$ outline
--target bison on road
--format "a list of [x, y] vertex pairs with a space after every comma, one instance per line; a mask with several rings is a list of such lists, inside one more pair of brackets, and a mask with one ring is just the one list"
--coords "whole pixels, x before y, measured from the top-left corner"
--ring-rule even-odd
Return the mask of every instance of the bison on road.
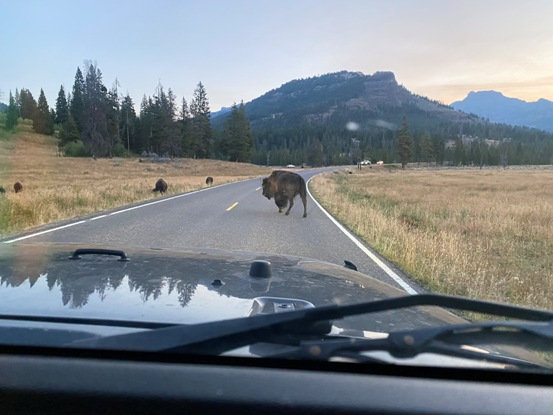
[[289, 206], [285, 214], [288, 215], [293, 205], [293, 201], [296, 195], [300, 195], [304, 208], [303, 218], [307, 217], [306, 208], [306, 184], [303, 178], [299, 175], [295, 173], [281, 170], [275, 170], [270, 176], [263, 179], [262, 184], [263, 190], [262, 194], [269, 200], [274, 197], [275, 203], [279, 209], [280, 213], [288, 204]]
[[152, 192], [156, 192], [159, 191], [161, 195], [167, 191], [167, 183], [161, 178], [156, 182], [155, 187], [152, 191]]

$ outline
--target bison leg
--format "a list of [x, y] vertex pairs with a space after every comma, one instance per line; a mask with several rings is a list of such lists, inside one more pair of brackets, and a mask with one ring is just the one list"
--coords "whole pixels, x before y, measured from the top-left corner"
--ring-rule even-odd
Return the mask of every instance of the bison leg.
[[307, 193], [305, 181], [304, 183], [302, 178], [302, 184], [300, 188], [300, 195], [304, 208], [304, 212], [303, 217], [304, 219], [307, 215], [306, 208], [306, 193]]
[[293, 198], [290, 198], [289, 201], [289, 205], [288, 209], [285, 214], [285, 215], [289, 215], [289, 213], [291, 209], [293, 206]]

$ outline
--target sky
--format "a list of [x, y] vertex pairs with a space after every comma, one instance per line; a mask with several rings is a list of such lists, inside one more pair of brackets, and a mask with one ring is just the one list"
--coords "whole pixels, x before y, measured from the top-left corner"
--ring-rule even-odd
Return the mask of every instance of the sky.
[[246, 102], [293, 79], [304, 78], [342, 70], [357, 71], [369, 74], [382, 70], [393, 71], [398, 82], [413, 92], [448, 104], [464, 98], [471, 90], [498, 90], [509, 96], [531, 101], [541, 98], [553, 100], [553, 1], [462, 1], [375, 1], [277, 0], [180, 1], [158, 0], [154, 1], [0, 0], [0, 101], [7, 102], [9, 92], [22, 87], [30, 89], [36, 99], [42, 87], [50, 105], [54, 105], [61, 84], [70, 92], [77, 66], [83, 67], [85, 61], [94, 61], [102, 71], [105, 85], [110, 88], [117, 77], [122, 94], [129, 93], [138, 108], [143, 95], [153, 95], [159, 83], [173, 90], [179, 101], [184, 97], [189, 101], [198, 82], [205, 85], [212, 111], [242, 100]]

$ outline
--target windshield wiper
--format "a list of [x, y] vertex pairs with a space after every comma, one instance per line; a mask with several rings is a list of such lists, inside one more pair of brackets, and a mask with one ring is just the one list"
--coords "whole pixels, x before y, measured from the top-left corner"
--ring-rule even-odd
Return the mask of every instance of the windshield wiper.
[[553, 321], [553, 312], [496, 303], [450, 296], [430, 294], [420, 294], [349, 305], [332, 305], [275, 314], [270, 314], [197, 324], [190, 326], [178, 326], [113, 336], [73, 343], [67, 346], [104, 348], [120, 350], [132, 350], [158, 352], [177, 352], [215, 355], [244, 346], [260, 342], [269, 342], [287, 335], [297, 336], [298, 341], [317, 333], [317, 324], [356, 315], [387, 311], [418, 306], [434, 306], [533, 321]]
[[0, 314], [0, 320], [21, 321], [29, 321], [45, 323], [68, 324], [102, 326], [137, 328], [150, 329], [157, 329], [177, 326], [182, 327], [182, 324], [153, 322], [129, 320], [100, 319], [96, 318], [72, 317], [48, 316], [12, 314]]
[[539, 365], [504, 355], [498, 355], [486, 350], [467, 346], [493, 345], [530, 347], [535, 350], [548, 351], [553, 351], [553, 321], [543, 322], [492, 322], [472, 323], [392, 332], [385, 338], [372, 339], [356, 338], [346, 338], [327, 339], [320, 341], [303, 341], [292, 351], [270, 356], [276, 358], [293, 358], [323, 360], [327, 360], [333, 357], [343, 357], [362, 362], [364, 361], [375, 362], [374, 357], [364, 356], [359, 353], [374, 351], [384, 351], [396, 358], [412, 358], [424, 353], [432, 353], [467, 359], [477, 360], [531, 368], [543, 368]]

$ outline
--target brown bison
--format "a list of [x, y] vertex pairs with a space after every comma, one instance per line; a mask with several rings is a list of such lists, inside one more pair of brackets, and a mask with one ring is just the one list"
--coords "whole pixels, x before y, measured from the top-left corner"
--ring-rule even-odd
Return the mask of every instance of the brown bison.
[[303, 218], [307, 216], [306, 209], [306, 185], [304, 179], [299, 175], [295, 173], [281, 170], [276, 170], [268, 177], [264, 178], [262, 182], [263, 192], [263, 196], [267, 197], [270, 200], [273, 196], [280, 213], [288, 204], [289, 206], [285, 214], [288, 215], [293, 205], [293, 201], [296, 195], [300, 195], [304, 208]]
[[13, 187], [14, 187], [15, 194], [16, 193], [17, 193], [23, 190], [23, 187], [21, 183], [20, 182], [16, 182]]
[[159, 191], [161, 195], [167, 191], [168, 184], [161, 178], [156, 182], [155, 187], [152, 191], [152, 192], [156, 192]]
[[211, 186], [213, 183], [213, 178], [210, 176], [206, 178], [206, 185]]

